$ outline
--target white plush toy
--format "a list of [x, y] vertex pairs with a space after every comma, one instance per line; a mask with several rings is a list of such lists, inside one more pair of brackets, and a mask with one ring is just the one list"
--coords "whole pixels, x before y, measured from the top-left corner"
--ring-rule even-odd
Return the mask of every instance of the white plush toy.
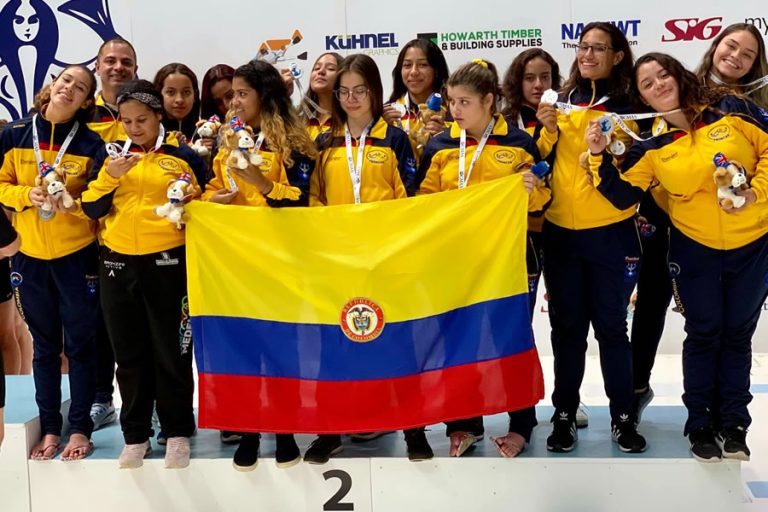
[[191, 175], [187, 173], [183, 173], [175, 180], [170, 181], [167, 190], [167, 197], [168, 201], [163, 205], [155, 208], [154, 213], [160, 217], [166, 218], [170, 222], [175, 223], [179, 231], [186, 220], [184, 209], [184, 202], [194, 191]]
[[741, 165], [735, 161], [730, 161], [721, 153], [717, 153], [713, 159], [716, 167], [713, 176], [715, 182], [718, 187], [717, 194], [718, 201], [721, 207], [726, 209], [733, 208], [741, 208], [747, 199], [734, 193], [737, 190], [745, 188], [747, 181], [746, 173]]
[[67, 190], [64, 181], [64, 177], [49, 164], [43, 161], [40, 165], [40, 173], [36, 178], [36, 185], [40, 187], [45, 186], [47, 194], [41, 209], [46, 212], [52, 211], [52, 203], [62, 197], [62, 203], [65, 208], [69, 208], [74, 204], [74, 200]]
[[249, 164], [259, 167], [263, 163], [263, 159], [258, 153], [254, 151], [255, 145], [252, 129], [248, 126], [243, 124], [239, 117], [233, 116], [229, 123], [229, 129], [225, 134], [223, 140], [224, 146], [228, 148], [230, 152], [226, 164], [229, 167], [237, 168], [243, 170], [247, 168]]
[[211, 151], [201, 142], [205, 139], [213, 139], [216, 137], [221, 126], [220, 120], [217, 115], [214, 115], [207, 120], [201, 120], [196, 123], [197, 128], [195, 133], [200, 137], [192, 144], [192, 148], [196, 151], [198, 155], [205, 157], [209, 155]]

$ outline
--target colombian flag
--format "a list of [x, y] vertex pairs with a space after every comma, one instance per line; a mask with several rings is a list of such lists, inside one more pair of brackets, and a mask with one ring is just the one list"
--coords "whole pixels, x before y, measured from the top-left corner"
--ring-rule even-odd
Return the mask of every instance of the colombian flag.
[[189, 300], [199, 378], [199, 422], [201, 427], [240, 431], [335, 433], [400, 429], [530, 407], [543, 398], [543, 378], [529, 320], [525, 254], [528, 198], [518, 175], [465, 189], [401, 200], [317, 208], [257, 208], [194, 202], [187, 207], [191, 217], [187, 233]]

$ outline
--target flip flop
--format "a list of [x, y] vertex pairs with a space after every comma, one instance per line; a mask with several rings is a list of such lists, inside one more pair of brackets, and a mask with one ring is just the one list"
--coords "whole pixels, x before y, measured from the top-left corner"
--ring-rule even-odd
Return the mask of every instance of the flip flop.
[[460, 457], [471, 447], [477, 442], [478, 438], [470, 433], [459, 431], [461, 432], [455, 432], [450, 435], [451, 442], [449, 455], [453, 457]]
[[62, 456], [61, 461], [76, 461], [81, 460], [86, 458], [93, 452], [94, 448], [94, 443], [89, 441], [87, 444], [83, 444], [73, 447], [70, 451], [70, 456], [65, 458], [66, 457]]
[[521, 454], [525, 449], [525, 440], [521, 435], [513, 432], [511, 432], [503, 436], [493, 437], [491, 439], [501, 456], [507, 458], [514, 458]]
[[[56, 457], [60, 450], [61, 450], [61, 446], [59, 442], [54, 443], [50, 443], [46, 445], [40, 450], [34, 448], [30, 456], [30, 460], [43, 461], [50, 460]], [[53, 451], [49, 457], [45, 455], [51, 448]]]

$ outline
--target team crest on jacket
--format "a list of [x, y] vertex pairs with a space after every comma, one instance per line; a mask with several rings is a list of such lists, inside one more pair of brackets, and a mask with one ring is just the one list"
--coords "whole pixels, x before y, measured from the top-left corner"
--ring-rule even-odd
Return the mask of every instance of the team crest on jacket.
[[376, 164], [381, 164], [387, 161], [388, 157], [387, 153], [385, 151], [378, 149], [373, 149], [367, 154], [367, 158], [369, 162]]
[[175, 159], [171, 158], [160, 158], [157, 163], [160, 167], [167, 171], [176, 171], [180, 169], [180, 165]]
[[708, 135], [709, 138], [714, 141], [718, 141], [723, 140], [729, 137], [730, 133], [730, 127], [723, 125], [719, 126], [716, 126], [709, 130]]
[[508, 150], [499, 150], [494, 155], [497, 162], [501, 164], [506, 165], [513, 164], [515, 161], [515, 156], [513, 152]]
[[381, 307], [370, 299], [360, 297], [349, 300], [343, 307], [341, 313], [341, 327], [346, 337], [355, 342], [364, 343], [372, 341], [378, 337], [383, 330], [385, 324], [383, 311]]
[[68, 161], [70, 162], [62, 162], [58, 167], [65, 175], [72, 176], [76, 176], [82, 172], [83, 168], [80, 163], [76, 162]]

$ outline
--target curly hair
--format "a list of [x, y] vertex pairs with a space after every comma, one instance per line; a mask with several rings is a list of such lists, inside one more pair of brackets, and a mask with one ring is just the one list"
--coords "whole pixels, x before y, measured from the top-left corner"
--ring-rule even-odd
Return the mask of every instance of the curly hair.
[[655, 52], [651, 52], [640, 57], [636, 62], [632, 70], [630, 88], [630, 93], [638, 109], [646, 111], [654, 111], [648, 105], [642, 102], [642, 97], [637, 83], [638, 73], [641, 66], [651, 62], [656, 62], [676, 80], [678, 88], [679, 107], [690, 125], [694, 126], [701, 115], [700, 107], [715, 104], [724, 97], [736, 95], [732, 90], [722, 87], [711, 87], [702, 83], [694, 73], [688, 70], [675, 58], [667, 54]]
[[545, 61], [550, 66], [551, 72], [551, 88], [555, 90], [560, 90], [561, 80], [559, 66], [556, 60], [547, 52], [542, 49], [534, 48], [522, 52], [514, 59], [504, 76], [502, 84], [502, 95], [505, 102], [503, 113], [506, 117], [515, 118], [519, 115], [521, 108], [525, 101], [523, 94], [523, 80], [526, 65], [534, 59], [539, 58]]
[[[318, 154], [315, 146], [292, 104], [288, 91], [279, 71], [272, 65], [263, 61], [253, 60], [248, 63], [239, 67], [235, 70], [234, 77], [244, 79], [249, 86], [255, 90], [260, 101], [260, 127], [270, 147], [281, 155], [282, 162], [289, 167], [294, 163], [292, 155], [293, 151], [314, 159]], [[231, 110], [227, 117], [231, 118]]]

